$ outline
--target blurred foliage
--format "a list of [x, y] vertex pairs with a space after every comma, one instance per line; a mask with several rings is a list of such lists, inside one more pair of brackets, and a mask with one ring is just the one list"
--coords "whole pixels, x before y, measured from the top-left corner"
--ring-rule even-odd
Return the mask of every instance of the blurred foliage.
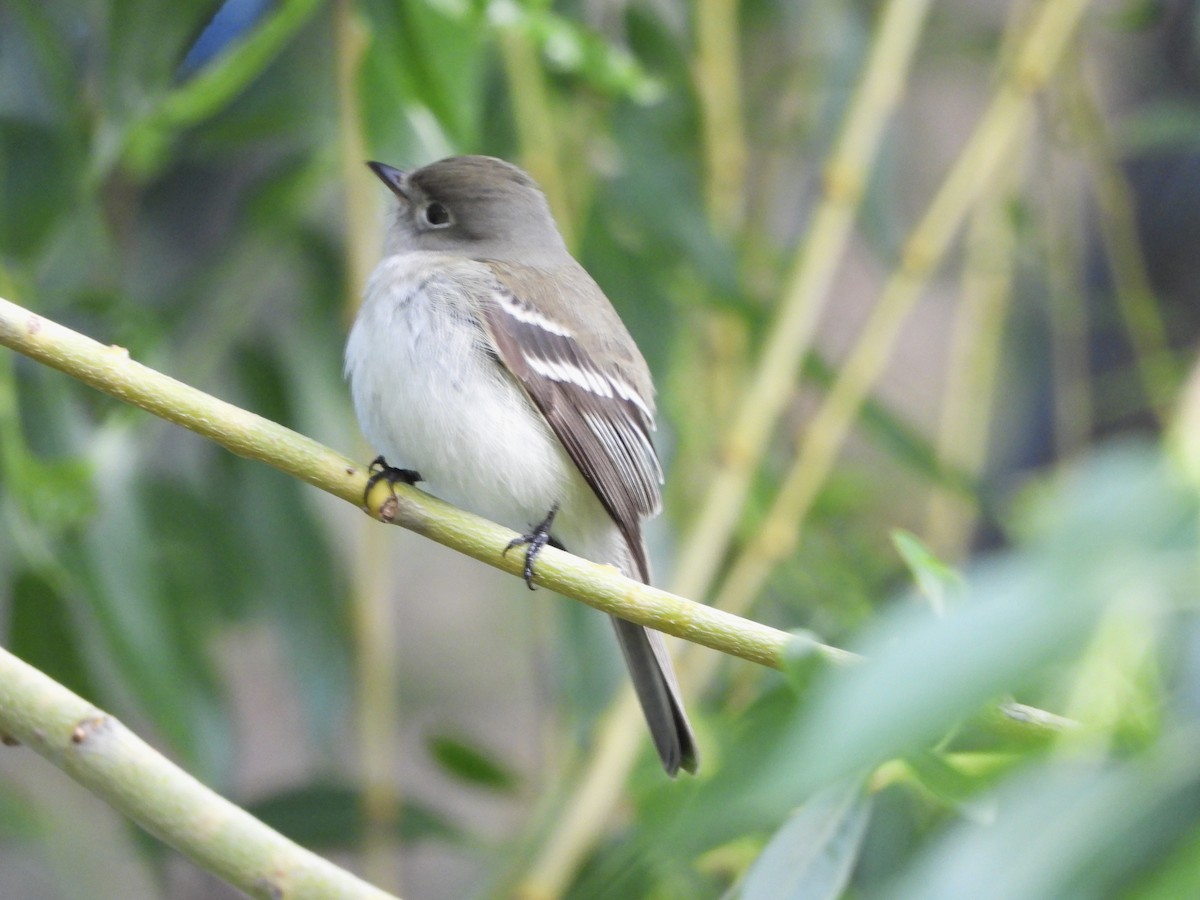
[[[1068, 68], [1100, 81], [1087, 57], [1106, 53], [1098, 121], [1070, 125], [1078, 88], [1053, 89], [1023, 175], [1001, 201], [1011, 237], [1012, 307], [990, 336], [1004, 348], [997, 383], [983, 394], [986, 458], [973, 466], [940, 447], [930, 411], [964, 373], [943, 368], [964, 260], [955, 255], [896, 377], [908, 396], [882, 390], [861, 411], [857, 440], [818, 499], [799, 548], [773, 572], [753, 616], [854, 647], [867, 661], [838, 669], [804, 658], [782, 675], [727, 661], [694, 706], [705, 761], [698, 777], [668, 782], [645, 751], [627, 786], [631, 815], [607, 828], [569, 887], [570, 897], [1175, 897], [1200, 895], [1200, 644], [1197, 492], [1164, 459], [1157, 432], [1200, 334], [1195, 240], [1200, 231], [1200, 89], [1195, 2], [1138, 2], [1090, 19]], [[341, 342], [355, 303], [347, 248], [374, 244], [377, 227], [346, 206], [349, 147], [406, 166], [465, 151], [525, 160], [550, 191], [557, 171], [580, 258], [614, 300], [657, 374], [669, 484], [662, 548], [677, 542], [697, 510], [820, 185], [820, 171], [871, 41], [876, 2], [748, 0], [738, 10], [746, 168], [738, 212], [711, 222], [694, 24], [705, 2], [620, 4], [502, 0], [195, 2], [16, 0], [0, 5], [0, 294], [130, 352], [171, 375], [351, 452], [361, 452], [340, 372]], [[0, 351], [0, 635], [8, 648], [137, 728], [195, 773], [302, 843], [353, 854], [370, 841], [371, 786], [360, 784], [351, 709], [362, 651], [349, 612], [364, 563], [346, 518], [284, 475], [244, 462], [13, 355]], [[548, 839], [614, 677], [594, 623], [575, 609], [541, 628], [539, 743], [550, 762], [510, 757], [518, 712], [496, 711], [508, 731], [479, 735], [449, 722], [438, 671], [407, 687], [402, 724], [428, 765], [383, 829], [404, 855], [437, 846], [460, 877], [420, 884], [423, 897], [509, 892]], [[934, 11], [905, 103], [868, 184], [860, 231], [831, 313], [833, 338], [812, 356], [748, 499], [733, 552], [752, 536], [795, 452], [795, 438], [831, 381], [878, 282], [992, 85], [1008, 9], [953, 2]], [[248, 782], [239, 721], [272, 720], [273, 708], [240, 710], [236, 647], [261, 628], [299, 705], [298, 726], [309, 764]], [[0, 858], [53, 859], [62, 827], [16, 750], [3, 753], [0, 787]], [[1111, 146], [1140, 246], [1098, 235], [1123, 207], [1094, 201], [1105, 176], [1084, 147]], [[994, 710], [1011, 696], [1076, 719], [1056, 739], [1032, 739]], [[175, 896], [166, 855], [131, 840], [112, 842], [112, 871], [152, 866], [164, 896]], [[927, 504], [934, 493], [963, 509], [951, 542], [928, 538]], [[1138, 372], [1157, 327], [1174, 375], [1151, 386]], [[1121, 304], [1129, 266], [1145, 265], [1147, 293], [1132, 324]], [[79, 875], [46, 866], [43, 896], [73, 896]], [[522, 52], [545, 96], [513, 97]], [[488, 809], [507, 801], [505, 828], [488, 828], [462, 809]], [[556, 146], [530, 145], [540, 115]], [[0, 865], [0, 895], [19, 890]]]

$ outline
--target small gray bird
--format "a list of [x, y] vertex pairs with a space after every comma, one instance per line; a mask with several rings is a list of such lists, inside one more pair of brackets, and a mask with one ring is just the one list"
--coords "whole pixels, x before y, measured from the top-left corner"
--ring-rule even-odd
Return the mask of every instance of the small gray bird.
[[[385, 256], [372, 275], [347, 344], [345, 366], [359, 423], [370, 442], [390, 463], [412, 468], [387, 471], [426, 482], [432, 494], [519, 531], [540, 522], [525, 538], [527, 582], [538, 551], [548, 542], [649, 584], [650, 572], [640, 522], [660, 512], [662, 472], [650, 437], [654, 427], [654, 389], [644, 359], [604, 293], [567, 250], [542, 191], [523, 170], [496, 158], [464, 155], [405, 172], [377, 162], [367, 164], [399, 200], [386, 237]], [[661, 634], [613, 617], [614, 627], [665, 771], [696, 770], [699, 755]]]

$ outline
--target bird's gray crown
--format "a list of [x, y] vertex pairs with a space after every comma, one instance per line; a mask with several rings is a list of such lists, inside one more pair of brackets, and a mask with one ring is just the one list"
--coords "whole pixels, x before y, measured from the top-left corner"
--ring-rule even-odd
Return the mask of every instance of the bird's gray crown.
[[395, 251], [428, 250], [538, 264], [558, 259], [567, 253], [543, 192], [529, 175], [516, 166], [496, 158], [484, 156], [460, 156], [445, 159], [406, 173], [375, 162], [369, 165], [400, 200], [392, 235]]

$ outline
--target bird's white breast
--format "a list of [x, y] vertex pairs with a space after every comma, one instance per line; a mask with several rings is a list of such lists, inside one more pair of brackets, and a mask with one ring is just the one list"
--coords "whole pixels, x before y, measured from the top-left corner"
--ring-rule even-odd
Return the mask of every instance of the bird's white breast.
[[369, 442], [393, 465], [418, 470], [431, 494], [522, 532], [542, 519], [553, 504], [561, 504], [568, 532], [574, 519], [588, 519], [597, 501], [542, 416], [493, 354], [475, 311], [478, 292], [493, 290], [490, 274], [481, 263], [441, 254], [418, 252], [386, 257], [373, 273], [346, 347], [346, 370], [358, 419]]

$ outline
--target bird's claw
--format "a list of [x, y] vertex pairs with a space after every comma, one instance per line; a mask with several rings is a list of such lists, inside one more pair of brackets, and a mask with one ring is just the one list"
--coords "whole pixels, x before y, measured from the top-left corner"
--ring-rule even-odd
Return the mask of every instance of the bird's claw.
[[364, 492], [364, 506], [369, 506], [368, 499], [371, 492], [375, 485], [381, 481], [385, 481], [391, 486], [398, 484], [414, 485], [423, 480], [418, 471], [390, 466], [382, 455], [378, 455], [368, 466], [368, 480]]
[[556, 503], [551, 509], [544, 520], [527, 533], [510, 541], [502, 552], [502, 556], [506, 556], [509, 551], [519, 546], [527, 546], [523, 571], [524, 579], [529, 589], [534, 591], [535, 587], [533, 582], [535, 563], [537, 557], [547, 544], [562, 549], [560, 545], [551, 537], [550, 529], [558, 510]]

